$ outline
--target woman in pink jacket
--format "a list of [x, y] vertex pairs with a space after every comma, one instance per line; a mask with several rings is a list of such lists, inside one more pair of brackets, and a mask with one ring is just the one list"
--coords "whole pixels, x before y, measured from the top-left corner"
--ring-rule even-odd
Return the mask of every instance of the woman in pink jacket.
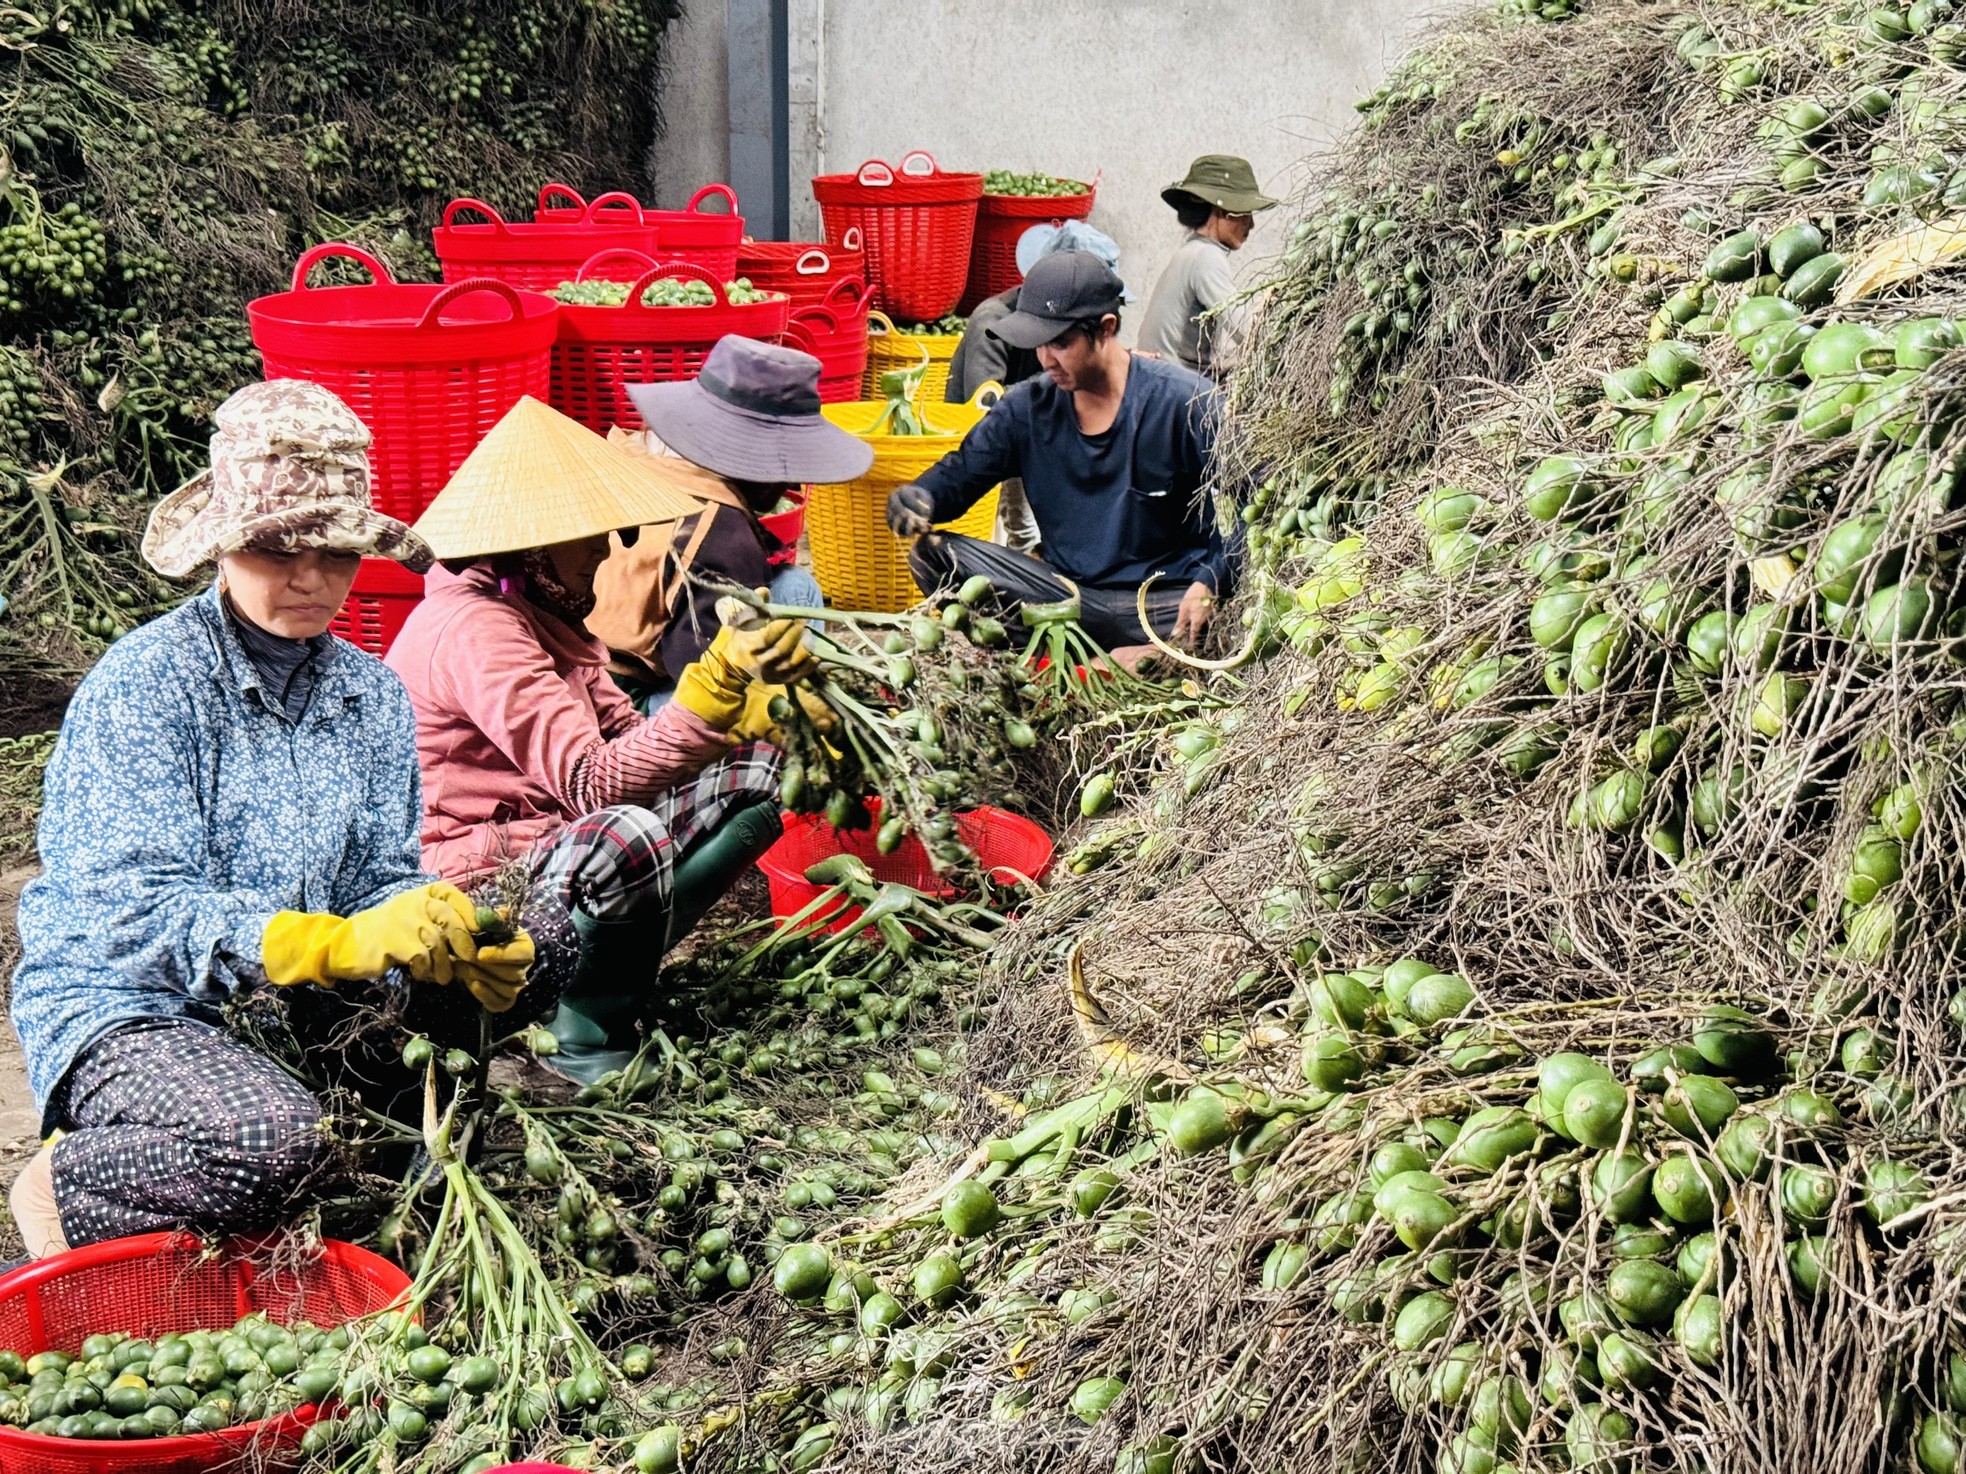
[[596, 571], [609, 550], [608, 534], [686, 517], [699, 510], [657, 460], [628, 453], [532, 399], [523, 400], [479, 446], [417, 524], [441, 564], [387, 656], [412, 698], [423, 786], [425, 867], [468, 889], [517, 864], [528, 880], [523, 920], [539, 955], [520, 1005], [537, 1017], [553, 1006], [561, 1072], [588, 1083], [629, 1062], [662, 956], [780, 833], [777, 750], [768, 743], [762, 686], [788, 683], [811, 669], [801, 622], [777, 620], [751, 632], [727, 627], [678, 680], [674, 700], [644, 719], [607, 674], [608, 649], [585, 629]]

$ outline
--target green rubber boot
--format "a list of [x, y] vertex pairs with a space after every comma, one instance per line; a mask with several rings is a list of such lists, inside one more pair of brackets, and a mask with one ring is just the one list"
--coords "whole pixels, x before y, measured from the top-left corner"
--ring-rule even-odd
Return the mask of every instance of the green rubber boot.
[[702, 838], [675, 865], [672, 890], [670, 947], [682, 940], [729, 890], [736, 880], [783, 835], [781, 810], [775, 798], [761, 799], [732, 811], [718, 828]]
[[560, 1043], [559, 1053], [542, 1062], [566, 1077], [587, 1085], [627, 1066], [641, 1044], [636, 1025], [647, 1004], [664, 954], [699, 922], [732, 885], [783, 833], [777, 801], [766, 798], [734, 810], [717, 829], [700, 839], [675, 865], [670, 915], [603, 923], [576, 909], [571, 919], [580, 940], [580, 965], [555, 1014], [546, 1025]]
[[580, 943], [580, 965], [547, 1026], [559, 1042], [559, 1052], [541, 1061], [555, 1071], [582, 1084], [592, 1084], [608, 1073], [626, 1067], [640, 1045], [635, 1023], [666, 948], [668, 917], [659, 916], [604, 923], [575, 908], [570, 918]]

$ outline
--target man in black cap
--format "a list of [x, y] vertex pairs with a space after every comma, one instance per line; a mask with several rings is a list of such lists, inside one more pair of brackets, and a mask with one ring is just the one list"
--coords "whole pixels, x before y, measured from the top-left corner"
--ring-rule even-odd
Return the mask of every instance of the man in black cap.
[[[1170, 363], [1132, 355], [1118, 340], [1123, 285], [1110, 268], [1089, 252], [1059, 252], [1036, 262], [1019, 292], [1017, 310], [994, 327], [1010, 346], [1036, 351], [1043, 373], [1013, 388], [968, 434], [959, 448], [888, 499], [888, 523], [897, 536], [918, 538], [909, 558], [914, 579], [924, 591], [950, 590], [979, 573], [994, 585], [1002, 608], [1063, 601], [1078, 587], [1087, 633], [1114, 652], [1147, 642], [1136, 611], [1137, 590], [1153, 577], [1147, 612], [1156, 632], [1188, 645], [1198, 640], [1232, 579], [1236, 550], [1219, 529], [1209, 493], [1217, 409], [1210, 381]], [[1043, 560], [932, 527], [958, 517], [998, 482], [1019, 475], [1042, 534]]]
[[1217, 379], [1225, 377], [1247, 326], [1233, 302], [1237, 289], [1229, 257], [1246, 243], [1257, 215], [1279, 203], [1258, 190], [1253, 168], [1245, 159], [1227, 155], [1206, 155], [1194, 160], [1186, 177], [1161, 192], [1189, 234], [1157, 280], [1139, 330], [1139, 347]]

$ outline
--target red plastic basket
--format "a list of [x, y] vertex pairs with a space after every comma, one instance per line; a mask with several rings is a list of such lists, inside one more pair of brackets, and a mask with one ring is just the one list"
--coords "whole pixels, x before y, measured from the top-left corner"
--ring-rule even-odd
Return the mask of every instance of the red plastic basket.
[[825, 305], [836, 283], [850, 279], [865, 280], [865, 252], [861, 247], [862, 233], [856, 226], [847, 230], [842, 244], [744, 241], [738, 250], [738, 273], [759, 289], [785, 292], [795, 311], [802, 306]]
[[[102, 1242], [31, 1263], [0, 1278], [0, 1345], [27, 1355], [46, 1349], [74, 1350], [87, 1335], [111, 1328], [146, 1337], [231, 1326], [242, 1315], [261, 1310], [282, 1323], [306, 1319], [326, 1329], [389, 1308], [410, 1288], [410, 1279], [397, 1267], [358, 1246], [329, 1240], [315, 1260], [297, 1266], [283, 1253], [277, 1261], [254, 1244], [227, 1243], [214, 1250], [193, 1234], [157, 1233]], [[320, 1414], [311, 1403], [283, 1416], [214, 1433], [129, 1441], [61, 1439], [0, 1426], [0, 1474], [195, 1474], [231, 1468], [282, 1469], [297, 1464], [299, 1438]]]
[[425, 596], [425, 579], [392, 559], [372, 558], [363, 560], [346, 601], [330, 623], [330, 632], [378, 658], [386, 655], [413, 609]]
[[[715, 183], [699, 188], [681, 211], [644, 210], [644, 220], [656, 229], [655, 254], [662, 260], [690, 262], [712, 273], [720, 281], [733, 281], [739, 274], [740, 245], [745, 227], [735, 192], [727, 184]], [[724, 211], [704, 211], [699, 206], [715, 197], [726, 201]]]
[[[774, 916], [794, 916], [828, 889], [805, 880], [804, 870], [818, 861], [843, 852], [859, 856], [879, 881], [898, 881], [936, 897], [956, 894], [935, 871], [924, 848], [911, 833], [889, 856], [876, 850], [876, 827], [861, 831], [838, 831], [819, 816], [784, 815], [784, 834], [757, 863], [767, 877]], [[1052, 864], [1055, 843], [1035, 822], [1001, 809], [985, 806], [956, 815], [957, 833], [994, 878], [1008, 883], [1023, 880], [1041, 881]], [[829, 932], [850, 930], [862, 912], [853, 906], [828, 923]]]
[[806, 495], [802, 492], [789, 492], [786, 498], [796, 504], [788, 511], [763, 515], [758, 519], [762, 528], [784, 545], [778, 552], [768, 555], [768, 565], [776, 567], [789, 565], [797, 561], [797, 545], [804, 531]]
[[811, 183], [829, 241], [840, 242], [853, 227], [861, 229], [874, 305], [900, 320], [934, 321], [956, 308], [966, 283], [983, 181], [982, 174], [944, 173], [925, 150], [905, 155], [898, 169], [878, 160], [866, 162], [855, 174], [817, 176]]
[[[603, 249], [627, 249], [655, 253], [657, 229], [643, 217], [641, 206], [634, 196], [619, 192], [604, 195], [589, 204], [567, 186], [553, 183], [541, 189], [539, 210], [533, 222], [507, 222], [492, 206], [472, 198], [455, 199], [445, 209], [443, 223], [432, 235], [445, 282], [484, 277], [526, 289], [549, 292], [573, 276], [582, 262]], [[577, 209], [547, 209], [546, 200], [559, 193], [579, 203]], [[468, 211], [483, 214], [485, 222], [458, 224], [455, 217]]]
[[[864, 306], [856, 312], [816, 305], [798, 308], [790, 314], [784, 337], [786, 342], [818, 358], [821, 363], [820, 396], [823, 403], [850, 403], [859, 400], [869, 352], [867, 316]], [[839, 284], [865, 291], [858, 281]]]
[[[638, 206], [643, 223], [655, 232], [652, 244], [632, 246], [660, 260], [689, 262], [711, 272], [720, 281], [728, 282], [740, 275], [739, 260], [744, 224], [735, 193], [727, 184], [716, 183], [699, 188], [682, 210], [668, 211]], [[579, 194], [564, 184], [550, 184], [542, 189], [534, 221], [571, 225], [589, 208]], [[706, 200], [721, 198], [726, 204], [722, 211], [707, 211], [699, 208]], [[575, 202], [572, 206], [550, 206], [549, 195], [563, 196]], [[603, 196], [610, 201], [632, 198], [624, 195]], [[754, 281], [762, 289], [777, 290]]]
[[[395, 283], [381, 261], [351, 245], [330, 242], [307, 251], [295, 266], [292, 290], [256, 299], [246, 309], [267, 377], [311, 380], [340, 396], [372, 432], [370, 495], [375, 508], [389, 515], [414, 522], [480, 440], [521, 397], [546, 395], [560, 307], [552, 298], [484, 279], [447, 285]], [[316, 263], [336, 256], [355, 259], [373, 275], [371, 285], [310, 289], [305, 283]]]
[[[646, 427], [625, 390], [632, 385], [695, 378], [718, 339], [733, 334], [768, 340], [778, 339], [786, 329], [788, 303], [781, 296], [756, 304], [731, 305], [722, 282], [702, 268], [686, 263], [656, 264], [640, 253], [601, 252], [584, 264], [577, 279], [586, 280], [607, 258], [627, 256], [645, 267], [632, 283], [621, 307], [563, 306], [558, 340], [552, 352], [550, 405], [602, 435], [613, 425], [637, 431]], [[670, 278], [699, 280], [711, 286], [716, 304], [702, 307], [647, 307], [640, 302], [643, 293], [652, 283]]]
[[1098, 180], [1088, 182], [1085, 194], [1060, 196], [1017, 196], [984, 194], [980, 203], [968, 276], [959, 311], [966, 315], [983, 300], [1020, 285], [1023, 278], [1016, 261], [1016, 248], [1023, 235], [1036, 224], [1088, 218], [1093, 208]]

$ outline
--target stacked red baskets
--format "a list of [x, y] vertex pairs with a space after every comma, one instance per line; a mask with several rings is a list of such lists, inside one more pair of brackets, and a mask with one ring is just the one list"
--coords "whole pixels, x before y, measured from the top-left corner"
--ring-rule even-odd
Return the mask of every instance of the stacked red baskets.
[[[582, 265], [576, 279], [587, 280], [612, 258], [634, 261], [638, 272], [621, 307], [562, 305], [557, 341], [551, 354], [551, 383], [548, 404], [602, 435], [615, 425], [638, 430], [645, 427], [626, 391], [629, 385], [693, 379], [716, 341], [729, 333], [773, 341], [785, 333], [789, 303], [779, 295], [761, 303], [736, 305], [729, 302], [723, 282], [714, 273], [688, 263], [657, 264], [641, 253], [604, 250]], [[640, 298], [649, 286], [664, 279], [700, 280], [710, 286], [716, 302], [711, 306], [644, 306]]]
[[738, 272], [756, 288], [785, 292], [794, 307], [824, 304], [835, 283], [848, 279], [866, 280], [866, 263], [860, 230], [849, 228], [842, 243], [743, 241], [738, 250]]
[[[735, 193], [727, 184], [714, 183], [697, 190], [682, 210], [668, 211], [639, 206], [642, 221], [654, 234], [646, 246], [623, 242], [596, 242], [594, 250], [606, 245], [621, 245], [644, 251], [659, 260], [686, 262], [710, 272], [720, 282], [730, 282], [739, 275], [739, 254], [744, 225]], [[556, 183], [542, 188], [534, 218], [536, 222], [562, 225], [576, 223], [591, 209], [571, 187]], [[704, 210], [703, 204], [721, 198], [723, 210]], [[633, 200], [625, 195], [607, 195], [603, 201]], [[570, 206], [550, 204], [555, 197], [572, 201]]]
[[967, 281], [959, 309], [966, 316], [982, 301], [1019, 285], [1023, 279], [1016, 260], [1017, 244], [1033, 225], [1088, 218], [1093, 209], [1097, 186], [1096, 180], [1087, 183], [1084, 194], [1044, 196], [983, 195], [980, 205]]
[[869, 161], [853, 174], [818, 176], [811, 183], [829, 241], [843, 242], [849, 230], [860, 229], [874, 305], [898, 320], [933, 322], [957, 307], [966, 283], [983, 181], [981, 173], [944, 173], [925, 150], [906, 154], [898, 169], [880, 161]]
[[[658, 229], [643, 218], [641, 206], [631, 195], [616, 192], [574, 209], [542, 209], [536, 221], [507, 223], [492, 206], [474, 199], [455, 199], [445, 210], [443, 225], [433, 231], [434, 247], [446, 282], [484, 277], [527, 289], [548, 293], [573, 276], [581, 264], [599, 250], [614, 248], [654, 253]], [[541, 192], [542, 203], [556, 191], [578, 201], [580, 197], [562, 184], [548, 184]], [[483, 223], [456, 223], [460, 215], [475, 212], [485, 217]]]
[[785, 292], [792, 308], [787, 340], [822, 360], [821, 397], [826, 404], [858, 400], [868, 352], [868, 314], [872, 304], [865, 282], [865, 257], [858, 228], [849, 228], [841, 245], [744, 241], [739, 253], [738, 272], [758, 289]]
[[792, 309], [786, 332], [786, 341], [818, 358], [821, 363], [820, 392], [822, 403], [849, 403], [859, 400], [870, 349], [869, 328], [870, 294], [865, 284], [856, 277], [838, 281], [825, 300], [815, 304]]
[[[306, 379], [333, 391], [371, 430], [371, 498], [378, 511], [413, 523], [479, 441], [523, 395], [546, 396], [561, 308], [550, 296], [483, 279], [441, 284], [396, 284], [381, 261], [353, 246], [333, 242], [309, 250], [295, 266], [291, 290], [254, 300], [248, 307], [249, 323], [268, 378]], [[334, 630], [373, 653], [383, 653], [422, 592], [422, 581], [390, 560], [366, 560]], [[309, 289], [307, 279], [318, 262], [335, 257], [352, 258], [372, 274], [369, 285]]]

